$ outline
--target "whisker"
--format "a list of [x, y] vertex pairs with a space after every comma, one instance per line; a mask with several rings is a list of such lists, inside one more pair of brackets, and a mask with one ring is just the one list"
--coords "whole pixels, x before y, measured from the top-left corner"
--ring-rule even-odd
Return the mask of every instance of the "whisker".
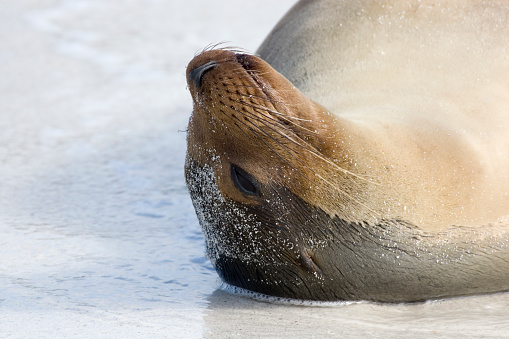
[[[360, 179], [368, 182], [375, 185], [379, 185], [378, 184], [364, 177], [354, 173], [337, 165], [329, 159], [325, 157], [316, 150], [310, 148], [286, 134], [279, 130], [275, 130], [270, 126], [262, 119], [253, 113], [247, 110], [243, 113], [237, 109], [233, 106], [229, 107], [237, 111], [241, 114], [247, 114], [252, 117], [257, 121], [260, 122], [285, 138], [290, 141], [306, 150], [313, 155], [323, 161], [346, 174], [351, 175]], [[258, 111], [261, 115], [274, 122], [278, 125], [281, 125], [280, 121], [276, 119], [269, 114]], [[237, 101], [230, 98], [230, 100], [253, 108], [257, 111], [257, 108], [245, 102], [241, 101]], [[271, 110], [267, 108], [266, 112], [272, 113], [279, 114], [279, 112]], [[308, 131], [312, 134], [316, 134], [316, 131]], [[308, 130], [305, 128], [300, 126], [303, 130]]]
[[[287, 147], [264, 130], [259, 127], [248, 120], [252, 126], [256, 127], [257, 129], [268, 137], [281, 147], [298, 162], [307, 168], [316, 176], [324, 182], [327, 183], [330, 188], [335, 190], [341, 193], [349, 199], [353, 201], [362, 206], [372, 213], [377, 215], [377, 212], [373, 210], [366, 205], [343, 190], [334, 185], [315, 171], [300, 159], [293, 153], [294, 151]], [[258, 135], [254, 129], [250, 127], [235, 116], [235, 118], [245, 125], [275, 154], [289, 166], [299, 174], [311, 183], [318, 186], [318, 183], [311, 179], [295, 167], [283, 157], [272, 147], [262, 138]]]
[[304, 119], [300, 119], [295, 117], [292, 117], [282, 113], [267, 108], [262, 106], [252, 105], [251, 107], [261, 114], [264, 115], [261, 111], [278, 115], [281, 119], [287, 122], [287, 123], [299, 128], [304, 131], [309, 133], [311, 135], [318, 135], [318, 132], [316, 130], [312, 130], [297, 123], [291, 120], [293, 119], [298, 121], [307, 122], [311, 122], [311, 120]]
[[[295, 117], [285, 114], [285, 113], [270, 109], [267, 107], [260, 104], [252, 103], [252, 102], [248, 104], [251, 104], [253, 108], [258, 108], [267, 111], [267, 112], [283, 116], [288, 119], [291, 119], [299, 121], [308, 122], [312, 122], [312, 120]], [[250, 98], [252, 97], [272, 103], [283, 104], [285, 103], [283, 101], [275, 100], [268, 98], [264, 98], [260, 96], [255, 95], [251, 95], [240, 93], [235, 93], [242, 96]], [[247, 105], [248, 103], [244, 101], [236, 101], [236, 102]]]
[[244, 54], [254, 55], [255, 54], [241, 47], [235, 46], [227, 46], [229, 45], [221, 46], [221, 45], [229, 43], [230, 42], [224, 41], [223, 41], [215, 43], [211, 43], [205, 46], [201, 51], [201, 52], [196, 53], [195, 56], [202, 53], [213, 50], [225, 50], [230, 51], [235, 53]]
[[[318, 133], [294, 122], [289, 119], [293, 118], [295, 117], [290, 117], [284, 114], [279, 112], [260, 105], [253, 104], [242, 101], [237, 101], [233, 99], [229, 99], [233, 101], [252, 108], [257, 112], [263, 116], [273, 121], [278, 124], [282, 124], [280, 120], [276, 119], [269, 114], [264, 113], [271, 113], [280, 116], [281, 119], [285, 121], [289, 124], [292, 124], [302, 130], [307, 132], [312, 135], [317, 135]], [[312, 122], [310, 120], [306, 120], [297, 118], [295, 120], [308, 122]]]
[[[342, 171], [345, 174], [351, 175], [360, 179], [365, 180], [372, 184], [379, 185], [369, 180], [364, 177], [347, 170], [339, 166], [338, 165], [322, 155], [317, 151], [308, 147], [297, 140], [282, 132], [283, 131], [272, 129], [277, 133], [293, 143], [301, 147], [309, 152], [321, 160], [331, 165], [337, 169]], [[272, 127], [266, 124], [263, 120], [256, 117], [253, 113], [247, 112], [252, 116], [257, 118], [257, 121], [262, 122], [266, 126], [272, 128]], [[274, 121], [274, 118], [269, 116], [270, 119]], [[299, 139], [303, 141], [300, 137]]]
[[[317, 176], [326, 182], [328, 181], [323, 178], [310, 167], [303, 161], [297, 157], [292, 149], [286, 146], [263, 129], [249, 120], [247, 120], [251, 125], [256, 128], [280, 146], [297, 161], [305, 167], [306, 167]], [[261, 122], [264, 126], [270, 129], [279, 135], [285, 136], [287, 140], [289, 140], [295, 143], [292, 139], [287, 136], [283, 134], [265, 121], [261, 119], [257, 119], [257, 121]], [[292, 168], [297, 171], [299, 170], [296, 168], [280, 156], [278, 152], [276, 151], [262, 139], [266, 146], [268, 147], [282, 159]], [[253, 129], [243, 122], [248, 128], [259, 137]], [[309, 151], [312, 151], [300, 144], [297, 144]], [[317, 184], [303, 174], [302, 175], [315, 184]], [[241, 114], [243, 113], [238, 110], [234, 108], [232, 108], [236, 111]], [[235, 116], [234, 117], [241, 122], [242, 122], [240, 119]], [[253, 117], [257, 118], [254, 114]], [[334, 185], [328, 183], [332, 186]]]
[[[283, 157], [271, 146], [251, 127], [245, 122], [239, 119], [238, 117], [234, 116], [239, 122], [247, 127], [254, 135], [258, 137], [259, 140], [263, 142], [264, 145], [268, 148], [285, 163], [303, 177], [307, 180], [316, 185], [317, 183], [313, 182], [312, 180], [299, 170], [292, 165], [288, 160]], [[286, 148], [284, 146], [272, 137], [262, 129], [261, 129], [248, 120], [251, 124], [251, 125], [255, 127], [277, 143], [284, 148]], [[263, 147], [263, 145], [262, 145], [257, 142], [259, 146]], [[301, 162], [300, 159], [297, 158], [295, 159]], [[295, 158], [294, 154], [292, 156]]]

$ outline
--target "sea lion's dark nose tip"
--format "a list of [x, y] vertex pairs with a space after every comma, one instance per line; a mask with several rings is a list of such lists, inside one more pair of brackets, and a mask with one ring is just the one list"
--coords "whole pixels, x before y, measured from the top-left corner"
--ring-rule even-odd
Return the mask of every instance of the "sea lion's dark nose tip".
[[218, 64], [214, 61], [212, 60], [200, 66], [195, 68], [189, 72], [188, 77], [190, 81], [194, 82], [194, 84], [196, 88], [200, 88], [201, 87], [203, 75], [208, 71], [213, 69]]

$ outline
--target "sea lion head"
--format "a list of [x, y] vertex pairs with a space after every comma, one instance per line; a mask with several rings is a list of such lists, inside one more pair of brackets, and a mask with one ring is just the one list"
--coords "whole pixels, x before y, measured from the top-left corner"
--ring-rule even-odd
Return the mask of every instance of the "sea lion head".
[[343, 202], [351, 198], [346, 183], [340, 193], [327, 188], [342, 180], [347, 183], [349, 160], [338, 145], [336, 119], [322, 107], [307, 98], [279, 73], [258, 57], [229, 50], [210, 50], [197, 55], [187, 67], [187, 79], [194, 106], [188, 129], [188, 145], [185, 169], [187, 185], [205, 235], [208, 255], [222, 279], [235, 286], [271, 295], [304, 299], [338, 299], [332, 291], [327, 291], [320, 253], [333, 238], [332, 214], [347, 214]]

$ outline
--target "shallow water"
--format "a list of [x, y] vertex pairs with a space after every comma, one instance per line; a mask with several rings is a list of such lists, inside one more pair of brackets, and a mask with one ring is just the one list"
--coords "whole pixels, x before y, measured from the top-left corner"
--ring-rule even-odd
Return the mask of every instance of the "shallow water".
[[178, 1], [162, 0], [21, 0], [2, 3], [0, 14], [0, 65], [1, 69], [0, 86], [0, 233], [0, 337], [233, 337], [423, 337], [500, 337], [509, 334], [509, 294], [465, 298], [408, 305], [381, 305], [369, 303], [345, 303], [332, 306], [281, 305], [225, 292], [204, 253], [204, 241], [184, 183], [183, 169], [187, 120], [191, 111], [191, 99], [185, 88], [185, 67], [195, 53], [211, 42], [228, 41], [228, 45], [254, 50], [293, 1], [238, 2], [197, 0]]

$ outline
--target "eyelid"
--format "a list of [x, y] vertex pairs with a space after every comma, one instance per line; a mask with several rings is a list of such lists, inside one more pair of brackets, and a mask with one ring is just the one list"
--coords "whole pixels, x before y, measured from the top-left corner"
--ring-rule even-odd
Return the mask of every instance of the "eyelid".
[[231, 175], [235, 185], [241, 192], [247, 195], [251, 196], [255, 196], [259, 195], [259, 191], [258, 182], [252, 176], [236, 165], [232, 164], [231, 167]]

